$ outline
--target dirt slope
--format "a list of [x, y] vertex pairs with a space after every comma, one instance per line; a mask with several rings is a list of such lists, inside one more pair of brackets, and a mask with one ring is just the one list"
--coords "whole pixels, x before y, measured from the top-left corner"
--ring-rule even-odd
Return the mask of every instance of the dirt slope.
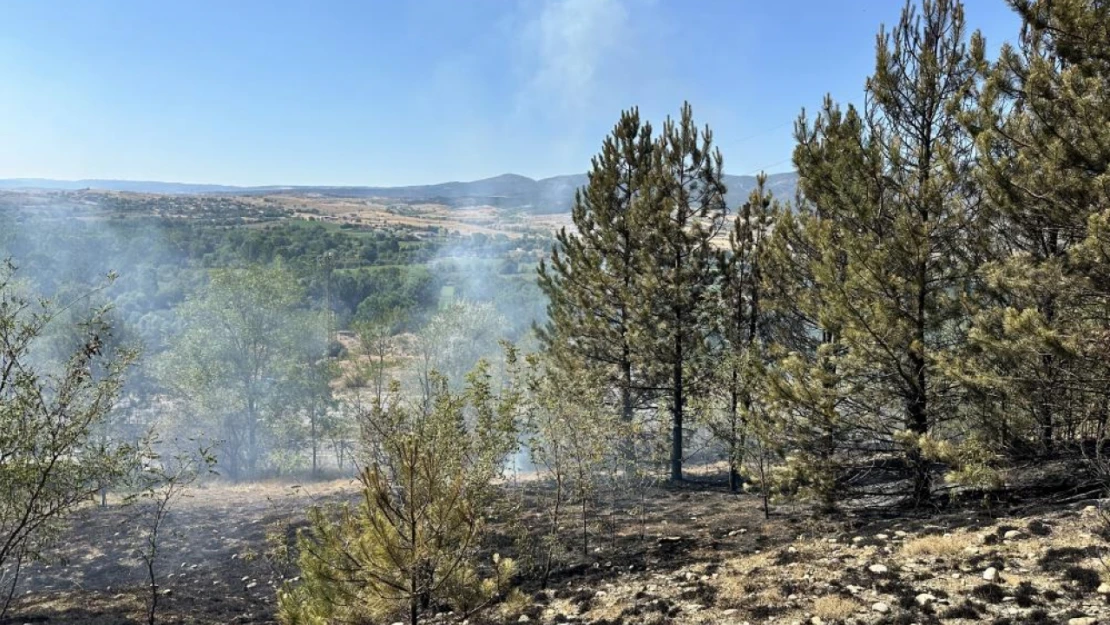
[[[771, 520], [763, 520], [756, 497], [731, 495], [716, 488], [691, 488], [654, 491], [644, 526], [629, 519], [627, 510], [600, 510], [586, 558], [579, 557], [544, 590], [526, 579], [523, 586], [532, 600], [523, 612], [489, 615], [493, 622], [628, 624], [697, 623], [1028, 623], [1110, 623], [1107, 540], [1099, 534], [1104, 525], [1090, 501], [1020, 516], [995, 518], [972, 510], [912, 519], [814, 518], [802, 507], [782, 507]], [[265, 558], [267, 532], [284, 533], [302, 521], [304, 508], [315, 502], [337, 501], [354, 495], [353, 484], [344, 480], [300, 487], [286, 484], [207, 487], [175, 512], [162, 564], [164, 573], [163, 623], [274, 623], [275, 592], [287, 572]], [[126, 624], [143, 622], [144, 577], [127, 529], [129, 511], [124, 507], [84, 510], [60, 548], [51, 554], [56, 563], [31, 565], [26, 572], [12, 623]]]

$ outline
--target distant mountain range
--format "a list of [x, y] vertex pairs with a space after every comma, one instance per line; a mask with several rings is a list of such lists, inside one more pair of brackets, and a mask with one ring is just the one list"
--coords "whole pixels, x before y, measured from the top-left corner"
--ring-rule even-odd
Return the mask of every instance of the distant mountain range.
[[[586, 173], [558, 176], [538, 180], [515, 174], [506, 174], [495, 177], [469, 182], [450, 182], [428, 185], [392, 187], [267, 186], [251, 187], [147, 181], [107, 180], [95, 179], [70, 181], [47, 179], [0, 179], [0, 189], [17, 190], [76, 190], [89, 189], [164, 194], [312, 194], [341, 197], [384, 198], [407, 202], [422, 201], [440, 203], [455, 207], [487, 205], [533, 213], [559, 213], [569, 211], [573, 201], [575, 190], [587, 183]], [[728, 188], [727, 202], [731, 209], [742, 203], [755, 185], [755, 177], [725, 175]], [[792, 172], [769, 175], [768, 186], [778, 198], [793, 199], [798, 175]]]
[[289, 187], [243, 187], [219, 185], [148, 181], [113, 180], [103, 179], [63, 180], [36, 178], [17, 178], [15, 179], [0, 179], [0, 189], [17, 190], [79, 190], [88, 189], [145, 193], [168, 194], [240, 193], [256, 190], [270, 189], [277, 190]]

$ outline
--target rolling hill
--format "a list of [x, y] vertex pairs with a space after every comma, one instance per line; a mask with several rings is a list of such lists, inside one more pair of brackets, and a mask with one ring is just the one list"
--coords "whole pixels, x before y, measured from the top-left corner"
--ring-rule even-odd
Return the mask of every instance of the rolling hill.
[[[488, 206], [537, 214], [566, 213], [571, 207], [576, 189], [587, 183], [586, 174], [556, 176], [538, 180], [515, 174], [504, 174], [495, 177], [469, 182], [447, 182], [438, 184], [390, 187], [336, 186], [274, 186], [252, 187], [164, 182], [92, 179], [70, 181], [46, 179], [0, 179], [0, 189], [25, 189], [68, 190], [91, 189], [147, 193], [176, 194], [309, 194], [337, 197], [385, 198], [408, 202], [418, 201], [440, 203], [454, 207]], [[734, 208], [744, 201], [755, 184], [755, 177], [726, 175], [725, 180], [729, 190], [727, 198], [730, 208]], [[768, 185], [778, 198], [793, 199], [798, 175], [792, 172], [769, 175]]]

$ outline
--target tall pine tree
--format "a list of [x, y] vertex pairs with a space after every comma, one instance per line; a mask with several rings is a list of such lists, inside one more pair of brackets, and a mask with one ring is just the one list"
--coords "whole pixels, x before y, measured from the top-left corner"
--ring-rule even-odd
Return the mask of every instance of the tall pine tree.
[[560, 230], [549, 262], [540, 262], [538, 283], [549, 301], [547, 324], [538, 330], [542, 341], [549, 346], [558, 343], [561, 348], [552, 352], [580, 359], [582, 363], [608, 372], [612, 387], [617, 390], [620, 414], [625, 421], [631, 421], [638, 402], [641, 366], [634, 351], [636, 340], [636, 314], [634, 309], [643, 270], [645, 238], [641, 216], [655, 148], [650, 123], [641, 122], [637, 109], [623, 112], [611, 135], [604, 140], [600, 153], [593, 158], [588, 184], [577, 192], [572, 212], [575, 231]]
[[[823, 277], [822, 325], [835, 329], [835, 340], [845, 355], [839, 358], [837, 376], [849, 379], [854, 401], [867, 406], [867, 423], [858, 424], [883, 440], [901, 442], [912, 473], [914, 501], [926, 500], [930, 491], [930, 467], [921, 454], [922, 441], [955, 412], [956, 400], [952, 385], [939, 373], [940, 363], [960, 342], [963, 294], [967, 291], [967, 243], [976, 215], [974, 198], [964, 182], [969, 176], [971, 145], [956, 117], [975, 83], [975, 67], [968, 46], [962, 6], [954, 0], [925, 0], [920, 14], [908, 3], [895, 30], [878, 34], [875, 74], [867, 82], [867, 104], [862, 116], [850, 108], [846, 115], [829, 102], [813, 125], [801, 124], [795, 158], [805, 199], [816, 205], [831, 231], [822, 242], [837, 246], [820, 254], [814, 273]], [[977, 34], [971, 39], [974, 49], [982, 45]]]
[[646, 331], [642, 336], [663, 389], [668, 393], [671, 416], [671, 480], [682, 480], [684, 459], [683, 440], [688, 395], [703, 390], [710, 377], [708, 340], [714, 320], [715, 254], [712, 243], [724, 225], [726, 212], [721, 153], [713, 147], [711, 130], [699, 130], [693, 119], [691, 105], [685, 103], [678, 121], [668, 118], [656, 148], [650, 186], [651, 196], [646, 203], [645, 246], [641, 251], [641, 262], [645, 277], [640, 311]]
[[844, 322], [837, 312], [847, 271], [845, 240], [852, 232], [841, 227], [838, 212], [849, 206], [874, 206], [882, 195], [881, 156], [876, 144], [859, 142], [866, 132], [865, 122], [852, 106], [844, 113], [827, 98], [822, 112], [811, 128], [802, 114], [795, 132], [806, 141], [795, 152], [795, 165], [808, 174], [801, 182], [795, 209], [780, 213], [766, 248], [762, 270], [763, 308], [775, 322], [764, 325], [771, 335], [767, 366], [763, 369], [761, 383], [762, 402], [770, 406], [778, 419], [772, 432], [783, 444], [787, 465], [780, 473], [778, 487], [788, 492], [799, 492], [817, 500], [824, 509], [835, 509], [845, 484], [841, 478], [852, 459], [854, 442], [874, 435], [865, 430], [873, 420], [874, 407], [850, 374], [848, 342], [841, 340]]
[[1095, 0], [1010, 0], [1024, 24], [1017, 46], [1004, 45], [997, 61], [989, 66], [977, 109], [967, 116], [969, 128], [975, 133], [981, 166], [978, 171], [992, 228], [985, 251], [988, 261], [982, 268], [984, 305], [976, 316], [961, 374], [982, 399], [982, 411], [989, 419], [986, 435], [1011, 450], [1032, 441], [1045, 453], [1092, 410], [1106, 415], [1104, 329], [1107, 324], [1108, 266], [1106, 225], [1110, 207], [1110, 26], [1110, 4]]

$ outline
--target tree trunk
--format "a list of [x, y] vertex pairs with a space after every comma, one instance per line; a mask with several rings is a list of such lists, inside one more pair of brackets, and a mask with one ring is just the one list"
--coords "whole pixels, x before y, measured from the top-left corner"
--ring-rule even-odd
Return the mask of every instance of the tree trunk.
[[[622, 348], [621, 375], [621, 416], [623, 425], [628, 426], [633, 422], [632, 379], [632, 367], [630, 349], [626, 339], [621, 339], [625, 341]], [[619, 450], [627, 478], [631, 478], [636, 472], [635, 459], [635, 441], [631, 435], [622, 435], [618, 444]]]
[[737, 388], [738, 380], [738, 374], [734, 366], [732, 373], [732, 385], [730, 393], [730, 424], [731, 428], [729, 446], [729, 487], [731, 492], [738, 492], [740, 488], [740, 476], [738, 468], [740, 463], [738, 439], [739, 434], [738, 421], [738, 405], [739, 401]]
[[683, 379], [683, 345], [680, 331], [676, 331], [673, 361], [672, 411], [673, 417], [671, 462], [671, 480], [678, 482], [683, 480]]
[[249, 392], [247, 400], [247, 410], [246, 414], [248, 435], [245, 472], [248, 477], [256, 477], [257, 455], [257, 424], [255, 400], [252, 393]]
[[759, 442], [759, 463], [760, 487], [764, 517], [766, 519], [770, 519], [769, 496], [769, 489], [766, 471], [766, 456], [763, 444]]
[[[919, 436], [928, 434], [927, 407], [927, 400], [925, 391], [926, 375], [924, 358], [915, 352], [910, 357], [911, 364], [915, 371], [915, 383], [912, 388], [907, 408], [908, 417], [909, 421], [907, 425], [910, 432]], [[921, 453], [920, 446], [915, 443], [910, 448], [907, 459], [913, 472], [913, 496], [915, 504], [920, 504], [928, 501], [931, 496], [931, 476], [928, 463]]]
[[[1055, 434], [1055, 423], [1053, 411], [1052, 398], [1059, 396], [1061, 390], [1056, 383], [1054, 372], [1054, 357], [1050, 354], [1044, 354], [1041, 358], [1041, 365], [1047, 388], [1042, 388], [1035, 400], [1039, 413], [1036, 417], [1040, 426], [1040, 441], [1043, 453], [1047, 455], [1052, 453]], [[1041, 305], [1041, 311], [1049, 328], [1055, 326], [1056, 301], [1054, 296], [1050, 295], [1045, 298]], [[1055, 237], [1052, 241], [1055, 250]]]
[[586, 496], [582, 494], [581, 511], [582, 533], [582, 550], [584, 558], [588, 558], [588, 505]]
[[[927, 406], [926, 332], [927, 280], [928, 267], [922, 260], [917, 266], [916, 305], [916, 314], [913, 341], [915, 345], [910, 346], [909, 361], [912, 368], [913, 379], [907, 404], [908, 430], [919, 437], [928, 434], [929, 430]], [[928, 463], [921, 453], [920, 445], [915, 442], [909, 451], [908, 459], [913, 471], [913, 496], [915, 505], [928, 501], [931, 496], [931, 477]], [[928, 223], [928, 212], [922, 212], [920, 216], [922, 224]]]
[[317, 421], [315, 406], [311, 406], [310, 411], [311, 441], [312, 451], [312, 477], [318, 477], [318, 444]]
[[621, 404], [622, 418], [625, 423], [631, 423], [633, 419], [633, 411], [631, 387], [632, 383], [631, 364], [628, 345], [624, 345], [621, 365], [622, 373], [621, 398]]

